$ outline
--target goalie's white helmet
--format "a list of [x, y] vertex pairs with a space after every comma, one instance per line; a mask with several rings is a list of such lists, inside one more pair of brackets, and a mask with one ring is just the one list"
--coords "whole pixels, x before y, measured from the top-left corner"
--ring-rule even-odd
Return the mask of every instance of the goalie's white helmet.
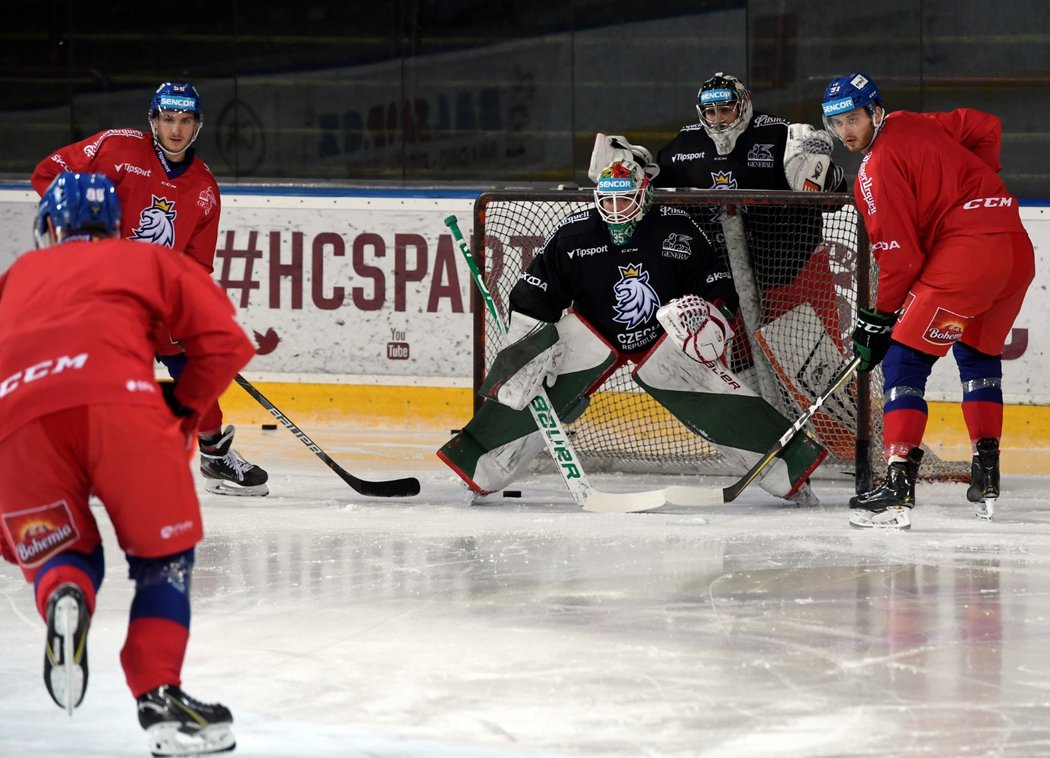
[[623, 245], [630, 239], [642, 218], [652, 205], [652, 189], [648, 175], [640, 165], [630, 160], [616, 160], [604, 169], [599, 176], [594, 194], [595, 204], [601, 218], [608, 224], [612, 241], [617, 245]]
[[726, 155], [732, 151], [738, 138], [749, 126], [753, 113], [750, 93], [740, 80], [734, 76], [719, 72], [702, 84], [697, 94], [696, 108], [700, 122], [708, 136], [713, 140], [720, 155]]

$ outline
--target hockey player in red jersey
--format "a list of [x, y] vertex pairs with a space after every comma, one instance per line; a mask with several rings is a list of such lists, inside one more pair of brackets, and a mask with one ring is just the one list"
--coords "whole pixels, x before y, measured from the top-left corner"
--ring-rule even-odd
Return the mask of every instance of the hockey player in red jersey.
[[999, 446], [1003, 415], [1001, 354], [1034, 273], [1034, 249], [1021, 223], [1017, 203], [998, 176], [1002, 126], [995, 116], [968, 108], [945, 113], [887, 112], [874, 80], [860, 72], [832, 79], [821, 103], [826, 124], [850, 151], [865, 154], [855, 181], [855, 196], [880, 270], [874, 309], [860, 308], [852, 342], [864, 372], [884, 363], [884, 440], [888, 472], [883, 485], [853, 498], [851, 524], [860, 527], [908, 528], [927, 417], [924, 389], [934, 363], [951, 349], [958, 365], [962, 389], [962, 409], [973, 449], [972, 476], [967, 495], [980, 518], [991, 519], [999, 492]]
[[[189, 586], [195, 546], [202, 538], [201, 514], [187, 460], [199, 417], [254, 354], [253, 346], [237, 322], [231, 302], [197, 264], [162, 248], [113, 238], [119, 228], [119, 206], [113, 184], [102, 175], [62, 172], [43, 194], [35, 224], [39, 250], [22, 255], [0, 278], [0, 538], [4, 557], [20, 566], [27, 581], [33, 583], [37, 607], [47, 624], [44, 681], [54, 701], [70, 713], [82, 702], [88, 682], [87, 635], [105, 565], [99, 529], [88, 503], [92, 493], [103, 502], [135, 584], [127, 637], [120, 658], [130, 690], [137, 700], [139, 719], [155, 755], [195, 754], [233, 749], [232, 718], [225, 706], [201, 703], [181, 690], [180, 674], [189, 634]], [[187, 360], [179, 383], [162, 391], [153, 376], [154, 340], [158, 328], [180, 334]], [[145, 453], [127, 466], [128, 448]]]
[[[220, 211], [220, 191], [208, 166], [196, 156], [192, 146], [203, 124], [200, 96], [191, 84], [165, 82], [153, 93], [148, 114], [152, 135], [133, 129], [111, 129], [60, 149], [37, 164], [31, 179], [35, 190], [41, 195], [60, 171], [95, 172], [108, 176], [115, 184], [122, 209], [121, 237], [160, 245], [184, 252], [210, 273], [213, 269]], [[234, 427], [222, 428], [223, 416], [217, 401], [204, 411], [200, 428], [201, 471], [208, 491], [234, 495], [268, 495], [267, 472], [245, 460], [232, 447]], [[181, 335], [158, 335], [157, 356], [177, 382], [187, 360], [176, 342]]]

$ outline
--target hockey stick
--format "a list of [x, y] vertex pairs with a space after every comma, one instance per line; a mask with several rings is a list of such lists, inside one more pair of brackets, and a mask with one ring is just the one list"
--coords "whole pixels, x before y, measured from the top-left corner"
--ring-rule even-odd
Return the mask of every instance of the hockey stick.
[[[543, 388], [530, 405], [529, 409], [551, 455], [557, 465], [572, 498], [580, 507], [590, 510], [587, 505], [597, 499], [608, 499], [622, 511], [634, 510], [647, 493], [629, 494], [600, 493], [590, 485], [581, 462], [566, 433], [562, 424]], [[506, 336], [507, 329], [476, 262], [459, 228], [457, 217], [452, 214], [444, 220], [470, 269], [472, 277], [501, 336]], [[664, 504], [662, 491], [651, 493], [660, 500], [646, 507], [651, 508]]]
[[[850, 379], [860, 364], [860, 357], [854, 356], [850, 361], [840, 368], [827, 387], [813, 402], [791, 425], [774, 444], [738, 481], [722, 490], [683, 486], [669, 486], [663, 492], [664, 504], [691, 506], [719, 505], [732, 502], [777, 458], [782, 454], [785, 448], [810, 420], [821, 406]], [[660, 506], [636, 507], [625, 510], [615, 510], [616, 503], [588, 503], [588, 510], [596, 510], [591, 505], [600, 506], [605, 512], [628, 512], [645, 510]]]
[[377, 497], [406, 497], [418, 495], [420, 491], [420, 482], [414, 477], [382, 481], [367, 481], [354, 476], [340, 466], [242, 375], [238, 374], [233, 379], [239, 385], [344, 481], [359, 494]]

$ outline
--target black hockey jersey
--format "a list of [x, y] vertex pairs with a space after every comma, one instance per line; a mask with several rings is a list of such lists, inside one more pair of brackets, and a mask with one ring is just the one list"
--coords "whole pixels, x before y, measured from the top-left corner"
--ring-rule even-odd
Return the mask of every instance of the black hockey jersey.
[[660, 170], [653, 183], [658, 187], [689, 187], [703, 189], [735, 189], [790, 190], [784, 168], [784, 163], [790, 122], [784, 119], [755, 111], [749, 126], [740, 134], [732, 151], [726, 155], [718, 155], [715, 145], [700, 123], [684, 126], [674, 139], [658, 153], [657, 160]]
[[641, 353], [651, 347], [664, 332], [655, 315], [660, 305], [687, 294], [695, 294], [712, 302], [722, 302], [733, 312], [739, 303], [730, 274], [722, 259], [714, 253], [702, 230], [681, 209], [655, 204], [641, 221], [630, 241], [620, 248], [612, 243], [608, 228], [594, 207], [564, 219], [509, 294], [511, 309], [547, 322], [556, 322], [570, 306], [619, 351], [628, 355]]

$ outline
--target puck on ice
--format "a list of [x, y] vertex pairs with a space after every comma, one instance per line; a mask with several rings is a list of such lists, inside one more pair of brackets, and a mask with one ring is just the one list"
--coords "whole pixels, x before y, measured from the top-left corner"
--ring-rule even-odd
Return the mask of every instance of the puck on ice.
[[261, 425], [262, 430], [272, 431], [277, 429], [277, 425], [272, 423], [265, 423]]
[[512, 498], [519, 498], [522, 496], [522, 492], [519, 490], [503, 490], [503, 497]]

